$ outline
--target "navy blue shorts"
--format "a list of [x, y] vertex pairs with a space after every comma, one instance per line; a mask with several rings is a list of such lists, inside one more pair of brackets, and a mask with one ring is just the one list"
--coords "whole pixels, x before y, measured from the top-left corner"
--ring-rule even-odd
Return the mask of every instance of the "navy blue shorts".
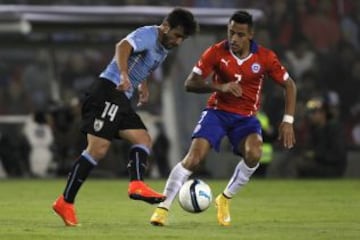
[[261, 136], [261, 126], [259, 120], [254, 116], [244, 116], [237, 114], [211, 109], [207, 109], [202, 112], [201, 117], [196, 126], [192, 134], [192, 138], [203, 138], [208, 140], [211, 145], [216, 151], [220, 151], [221, 140], [225, 135], [228, 137], [233, 149], [233, 152], [238, 155], [242, 155], [238, 150], [239, 143], [246, 137], [251, 134], [256, 133]]

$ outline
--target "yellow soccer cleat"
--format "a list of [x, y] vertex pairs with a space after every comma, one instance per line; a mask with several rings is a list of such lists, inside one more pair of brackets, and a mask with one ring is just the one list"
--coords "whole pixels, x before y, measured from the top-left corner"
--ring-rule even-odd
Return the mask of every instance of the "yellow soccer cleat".
[[229, 212], [230, 199], [226, 198], [223, 194], [221, 194], [216, 197], [215, 202], [217, 210], [217, 218], [219, 225], [224, 226], [229, 226], [231, 222], [230, 211]]
[[167, 220], [168, 216], [168, 209], [163, 208], [159, 207], [157, 207], [154, 212], [152, 216], [151, 215], [150, 223], [155, 226], [164, 226]]

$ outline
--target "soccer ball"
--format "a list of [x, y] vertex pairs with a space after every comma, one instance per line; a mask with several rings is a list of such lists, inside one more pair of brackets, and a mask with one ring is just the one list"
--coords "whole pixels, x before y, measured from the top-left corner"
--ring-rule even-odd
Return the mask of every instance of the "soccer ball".
[[184, 183], [179, 192], [179, 203], [182, 208], [186, 211], [192, 213], [199, 213], [205, 211], [210, 205], [212, 201], [212, 194], [211, 189], [208, 184], [207, 185], [204, 181], [197, 179], [191, 179]]

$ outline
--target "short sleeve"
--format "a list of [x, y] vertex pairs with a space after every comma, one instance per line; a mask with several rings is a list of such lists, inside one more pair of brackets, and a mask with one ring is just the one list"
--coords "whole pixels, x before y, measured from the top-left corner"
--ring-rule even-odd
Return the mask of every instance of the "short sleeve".
[[271, 78], [277, 82], [282, 83], [286, 81], [289, 77], [289, 75], [287, 71], [283, 65], [280, 62], [278, 58], [274, 52], [273, 51], [269, 51], [267, 58], [268, 73]]
[[152, 28], [146, 27], [143, 27], [139, 28], [127, 35], [125, 39], [128, 41], [133, 48], [135, 53], [136, 52], [140, 52], [153, 47], [156, 43], [157, 39], [157, 32]]
[[204, 78], [205, 78], [212, 72], [213, 72], [216, 62], [216, 50], [215, 46], [211, 46], [206, 50], [204, 52], [197, 63], [196, 64], [193, 69], [193, 72], [198, 73], [196, 74], [200, 75]]

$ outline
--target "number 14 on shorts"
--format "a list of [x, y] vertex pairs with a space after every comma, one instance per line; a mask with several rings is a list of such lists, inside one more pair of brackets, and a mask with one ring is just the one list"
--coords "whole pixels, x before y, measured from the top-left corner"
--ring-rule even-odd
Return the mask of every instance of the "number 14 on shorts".
[[108, 115], [111, 122], [114, 121], [115, 117], [119, 107], [118, 106], [118, 105], [112, 103], [107, 101], [105, 101], [105, 107], [102, 113], [101, 118], [105, 119]]

